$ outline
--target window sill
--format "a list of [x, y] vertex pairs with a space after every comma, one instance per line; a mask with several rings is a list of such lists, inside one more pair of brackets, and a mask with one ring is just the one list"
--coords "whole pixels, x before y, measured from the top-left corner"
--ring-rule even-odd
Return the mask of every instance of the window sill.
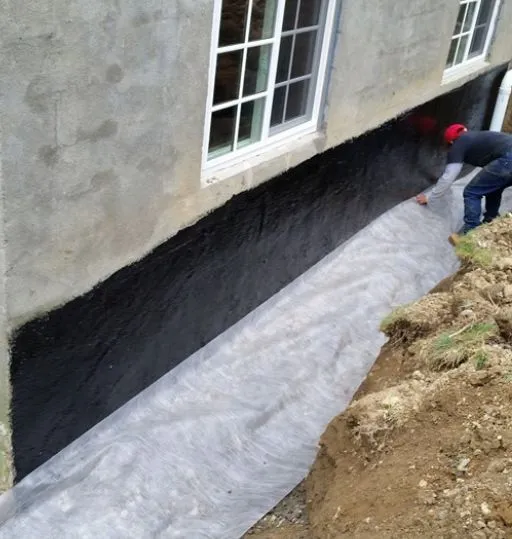
[[202, 187], [207, 187], [224, 180], [238, 176], [246, 176], [247, 184], [252, 185], [253, 171], [265, 165], [274, 165], [268, 167], [270, 172], [269, 179], [287, 170], [312, 157], [321, 151], [325, 140], [325, 135], [316, 129], [310, 129], [299, 134], [275, 141], [250, 153], [243, 156], [233, 156], [233, 159], [216, 167], [203, 170], [201, 181]]
[[460, 79], [465, 77], [476, 73], [490, 66], [489, 62], [483, 57], [478, 57], [462, 64], [445, 70], [442, 80], [443, 85], [452, 83]]

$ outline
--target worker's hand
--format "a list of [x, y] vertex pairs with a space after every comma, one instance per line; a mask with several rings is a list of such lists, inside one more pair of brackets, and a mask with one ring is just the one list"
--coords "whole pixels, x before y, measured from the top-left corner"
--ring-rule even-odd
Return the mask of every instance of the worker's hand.
[[428, 202], [428, 200], [425, 194], [422, 193], [417, 196], [416, 197], [416, 202], [421, 205], [426, 205]]

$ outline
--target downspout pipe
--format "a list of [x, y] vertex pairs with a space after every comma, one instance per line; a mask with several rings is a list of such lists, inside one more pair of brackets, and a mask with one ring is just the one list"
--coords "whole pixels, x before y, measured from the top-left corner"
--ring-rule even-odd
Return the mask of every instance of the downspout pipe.
[[491, 131], [501, 131], [502, 129], [511, 95], [512, 91], [512, 68], [505, 75], [502, 81], [499, 91], [493, 115], [490, 128]]

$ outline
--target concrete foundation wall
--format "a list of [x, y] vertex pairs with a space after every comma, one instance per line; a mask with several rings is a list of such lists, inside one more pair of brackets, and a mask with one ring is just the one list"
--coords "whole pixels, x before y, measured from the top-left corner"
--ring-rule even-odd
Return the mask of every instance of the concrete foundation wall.
[[[323, 128], [316, 136], [280, 145], [240, 168], [227, 170], [222, 180], [202, 187], [200, 168], [212, 22], [213, 0], [119, 0], [2, 0], [0, 14], [0, 79], [2, 83], [0, 121], [4, 127], [2, 135], [7, 275], [7, 314], [11, 328], [84, 292], [120, 268], [132, 262], [237, 193], [257, 185], [324, 150], [364, 132], [408, 109], [456, 87], [490, 67], [486, 66], [443, 86], [440, 82], [459, 3], [442, 0], [343, 0]], [[505, 1], [489, 65], [497, 65], [512, 58], [512, 1]]]
[[[5, 257], [5, 243], [3, 221], [4, 213], [3, 179], [1, 168], [0, 171], [0, 494], [12, 486], [14, 476], [13, 469], [10, 411], [11, 407], [10, 361], [8, 335], [8, 328], [6, 306], [5, 276], [6, 272]], [[2, 146], [0, 137], [0, 161], [2, 156]], [[0, 135], [2, 132], [2, 125], [0, 122]]]
[[401, 1], [387, 0], [343, 1], [340, 25], [329, 95], [326, 131], [328, 146], [334, 146], [345, 140], [360, 134], [361, 130], [371, 129], [409, 109], [463, 84], [488, 69], [490, 65], [499, 65], [512, 58], [512, 2], [503, 2], [488, 63], [443, 83], [443, 75], [459, 5], [459, 1], [431, 0], [427, 2], [420, 0]]
[[[459, 119], [475, 130], [488, 126], [504, 68], [499, 68], [449, 94], [415, 109], [412, 113], [322, 154], [274, 179], [237, 196], [199, 222], [174, 236], [134, 265], [123, 268], [93, 290], [55, 310], [22, 326], [13, 336], [11, 375], [13, 392], [12, 407], [14, 459], [18, 480], [93, 426], [252, 311], [388, 209], [428, 187], [443, 167], [445, 151], [438, 143], [444, 125]], [[415, 118], [437, 118], [439, 130], [426, 134], [416, 127]]]

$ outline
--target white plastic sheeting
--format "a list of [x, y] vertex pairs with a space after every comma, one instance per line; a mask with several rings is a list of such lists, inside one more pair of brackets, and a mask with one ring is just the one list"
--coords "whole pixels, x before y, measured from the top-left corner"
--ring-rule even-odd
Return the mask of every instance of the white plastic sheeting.
[[378, 354], [384, 339], [378, 330], [379, 322], [394, 306], [416, 299], [457, 268], [457, 262], [446, 236], [460, 226], [461, 200], [459, 184], [449, 208], [425, 209], [409, 201], [389, 211], [286, 288], [46, 463], [0, 499], [1, 538], [54, 539], [238, 538], [303, 479], [316, 454], [316, 442], [330, 419], [345, 408]]

